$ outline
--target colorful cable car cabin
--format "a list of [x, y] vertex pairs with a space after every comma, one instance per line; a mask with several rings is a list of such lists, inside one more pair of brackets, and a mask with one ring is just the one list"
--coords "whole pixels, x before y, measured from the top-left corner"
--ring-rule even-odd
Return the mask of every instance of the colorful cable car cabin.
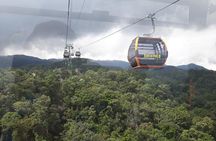
[[128, 55], [128, 60], [130, 64], [133, 68], [153, 69], [162, 68], [164, 65], [168, 57], [168, 51], [166, 46], [164, 42], [161, 38], [143, 37], [136, 37], [132, 42], [129, 48]]

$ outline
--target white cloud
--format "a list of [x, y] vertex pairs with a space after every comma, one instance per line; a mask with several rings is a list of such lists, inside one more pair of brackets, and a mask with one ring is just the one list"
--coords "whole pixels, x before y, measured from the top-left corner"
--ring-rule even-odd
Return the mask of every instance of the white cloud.
[[214, 26], [201, 30], [191, 29], [193, 30], [173, 29], [173, 30], [171, 34], [165, 37], [169, 51], [169, 57], [167, 63], [167, 64], [174, 65], [179, 65], [191, 63], [195, 63], [203, 66], [210, 69], [216, 70], [216, 59], [215, 57], [216, 53], [216, 37], [215, 35], [216, 31], [216, 27]]
[[83, 52], [83, 56], [87, 58], [97, 59], [102, 60], [125, 60], [126, 62], [127, 56], [127, 51], [131, 41], [134, 38], [126, 34], [120, 33], [118, 33], [116, 34], [89, 46], [88, 45], [88, 44], [101, 38], [115, 31], [120, 28], [115, 28], [105, 33], [101, 34], [97, 36], [93, 35], [90, 35], [80, 39], [79, 38], [76, 42], [75, 40], [75, 45], [77, 45], [77, 47], [81, 47], [81, 51]]
[[51, 39], [41, 40], [37, 40], [27, 44], [28, 45], [23, 45], [15, 44], [17, 45], [12, 44], [6, 47], [5, 48], [3, 51], [3, 55], [9, 55], [22, 54], [37, 57], [44, 59], [55, 58], [62, 58], [63, 54], [64, 44], [64, 40], [57, 38], [49, 38]]
[[[158, 34], [163, 35], [162, 37], [166, 43], [168, 47], [169, 53], [169, 57], [167, 61], [167, 65], [181, 65], [185, 64], [194, 63], [201, 65], [209, 69], [216, 70], [216, 37], [215, 35], [216, 31], [216, 27], [214, 26], [202, 30], [190, 29], [184, 29], [172, 28], [156, 30]], [[136, 36], [132, 31], [118, 33], [105, 39], [90, 46], [83, 46], [102, 37], [114, 31], [119, 28], [114, 28], [111, 30], [106, 32], [99, 35], [88, 35], [79, 39], [74, 42], [76, 48], [82, 47], [81, 52], [83, 53], [83, 57], [88, 58], [100, 60], [122, 60], [127, 61], [127, 51], [129, 46], [131, 42]], [[41, 58], [62, 58], [64, 47], [64, 39], [53, 39], [40, 40], [30, 43], [28, 49], [26, 46], [25, 48], [14, 46], [9, 46], [4, 50], [4, 54], [22, 54], [40, 57]]]

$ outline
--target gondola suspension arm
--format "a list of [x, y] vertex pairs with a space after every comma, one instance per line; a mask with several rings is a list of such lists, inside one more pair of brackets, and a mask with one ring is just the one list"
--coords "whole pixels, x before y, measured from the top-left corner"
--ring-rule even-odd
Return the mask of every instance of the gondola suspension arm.
[[156, 30], [155, 25], [155, 19], [157, 19], [153, 16], [156, 14], [150, 14], [146, 17], [149, 18], [151, 20], [152, 28], [152, 32], [147, 34], [142, 34], [145, 36], [150, 36], [154, 34], [155, 32], [155, 28]]

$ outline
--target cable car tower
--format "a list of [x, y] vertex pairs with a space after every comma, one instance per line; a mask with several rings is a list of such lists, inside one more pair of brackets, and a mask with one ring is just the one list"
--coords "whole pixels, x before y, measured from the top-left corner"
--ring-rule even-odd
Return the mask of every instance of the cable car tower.
[[68, 44], [68, 40], [70, 33], [70, 28], [72, 23], [71, 18], [70, 11], [71, 13], [71, 6], [72, 8], [71, 4], [72, 4], [71, 0], [68, 0], [68, 6], [67, 17], [66, 32], [65, 46], [63, 55], [64, 59], [69, 60], [70, 62], [71, 58], [79, 58], [81, 57], [81, 53], [80, 50], [75, 51], [74, 45], [69, 43]]

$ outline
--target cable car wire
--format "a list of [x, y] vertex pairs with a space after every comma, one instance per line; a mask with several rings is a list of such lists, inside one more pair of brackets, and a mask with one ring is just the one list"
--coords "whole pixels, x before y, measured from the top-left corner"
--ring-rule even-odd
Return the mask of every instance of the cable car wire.
[[77, 17], [76, 22], [74, 25], [74, 27], [79, 23], [79, 19], [80, 19], [85, 6], [86, 0], [83, 0], [80, 10]]
[[[80, 10], [78, 14], [78, 16], [76, 21], [74, 25], [73, 24], [74, 28], [79, 22], [80, 17], [81, 18], [82, 13], [85, 6], [86, 0], [83, 0]], [[79, 47], [77, 52], [76, 50], [75, 56], [77, 56], [79, 58], [81, 55], [80, 49]], [[72, 27], [72, 23], [70, 19], [70, 28], [73, 29]]]
[[[70, 13], [69, 22], [69, 26], [68, 30], [69, 32], [71, 28], [72, 30], [72, 18]], [[70, 12], [71, 13], [72, 13], [73, 1], [71, 0], [70, 5], [70, 10], [69, 8]], [[70, 31], [68, 35], [70, 38]], [[70, 29], [69, 30], [69, 28], [70, 28]]]
[[66, 27], [67, 25], [66, 30], [66, 39], [65, 43], [67, 47], [68, 41], [69, 30], [69, 26], [70, 22], [69, 24], [70, 20], [69, 22], [70, 18], [70, 7], [71, 3], [70, 5], [71, 1], [72, 0], [68, 0], [68, 5], [67, 18], [67, 23]]
[[74, 23], [74, 27], [79, 23], [79, 19], [80, 19], [85, 6], [86, 2], [86, 0], [83, 0], [80, 10], [78, 14], [77, 20], [75, 24]]
[[78, 18], [79, 20], [82, 14], [83, 10], [84, 9], [86, 0], [83, 0], [83, 2], [78, 16]]
[[159, 9], [152, 14], [154, 16], [158, 13], [173, 5], [179, 2], [181, 0], [177, 0], [168, 5], [160, 9]]
[[145, 17], [137, 21], [122, 28], [116, 31], [101, 38], [90, 43], [84, 46], [90, 46], [98, 42], [100, 42], [100, 41], [105, 39], [113, 35], [126, 29], [144, 20], [145, 19], [147, 19], [149, 17]]
[[[101, 38], [89, 43], [89, 44], [86, 45], [81, 47], [80, 48], [88, 46], [90, 46], [105, 39], [111, 36], [124, 30], [128, 28], [137, 24], [138, 23], [139, 23], [144, 20], [150, 18], [154, 17], [155, 15], [169, 7], [175, 4], [181, 0], [177, 0], [169, 4], [164, 7], [157, 10], [152, 14], [149, 14], [149, 15], [138, 20], [119, 29], [119, 30], [113, 32]], [[151, 16], [151, 17], [148, 16], [152, 15]]]

